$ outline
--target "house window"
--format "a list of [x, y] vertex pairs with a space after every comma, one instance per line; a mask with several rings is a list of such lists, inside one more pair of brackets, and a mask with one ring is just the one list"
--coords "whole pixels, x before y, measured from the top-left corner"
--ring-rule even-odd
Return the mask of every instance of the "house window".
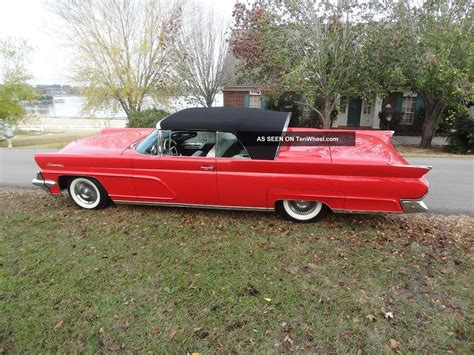
[[310, 122], [311, 118], [311, 111], [308, 107], [304, 106], [302, 112], [302, 120], [306, 122]]
[[404, 113], [403, 114], [400, 124], [405, 125], [412, 125], [414, 121], [415, 105], [416, 101], [416, 97], [403, 97], [402, 105], [402, 109], [400, 110]]
[[250, 95], [249, 102], [249, 107], [252, 108], [261, 108], [261, 95]]
[[363, 109], [363, 114], [370, 114], [371, 112], [372, 103], [370, 101], [364, 100]]

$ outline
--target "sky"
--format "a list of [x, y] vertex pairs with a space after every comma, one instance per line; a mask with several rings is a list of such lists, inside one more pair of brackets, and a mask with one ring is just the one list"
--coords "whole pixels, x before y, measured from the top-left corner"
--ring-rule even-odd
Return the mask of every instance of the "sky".
[[[25, 38], [34, 49], [28, 69], [33, 78], [29, 82], [34, 85], [39, 84], [74, 84], [69, 76], [68, 65], [70, 58], [69, 52], [72, 50], [66, 46], [61, 38], [58, 22], [52, 14], [50, 14], [44, 0], [0, 0], [0, 38], [11, 37], [11, 36]], [[201, 2], [214, 8], [225, 16], [230, 18], [235, 0], [198, 0]]]

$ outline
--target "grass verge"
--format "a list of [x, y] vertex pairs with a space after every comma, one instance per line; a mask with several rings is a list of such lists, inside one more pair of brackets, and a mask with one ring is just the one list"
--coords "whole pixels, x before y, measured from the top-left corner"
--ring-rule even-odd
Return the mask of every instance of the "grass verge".
[[405, 157], [432, 157], [437, 158], [435, 157], [442, 158], [474, 158], [474, 154], [455, 154], [444, 151], [442, 146], [433, 146], [432, 148], [428, 149], [421, 148], [417, 146], [399, 145], [394, 146], [400, 154]]
[[[23, 132], [15, 136], [12, 140], [12, 144], [14, 148], [33, 148], [56, 149], [60, 149], [71, 142], [71, 141], [89, 136], [98, 134], [98, 131], [73, 131], [69, 132], [55, 132], [45, 133]], [[0, 147], [7, 147], [7, 141], [5, 140], [0, 141]]]
[[274, 214], [119, 206], [92, 212], [76, 209], [68, 200], [51, 197], [39, 192], [0, 189], [2, 204], [0, 212], [0, 352], [86, 352], [109, 351], [173, 353], [182, 352], [234, 352], [257, 353], [289, 351], [332, 353], [361, 352], [449, 352], [468, 353], [472, 348], [472, 259], [470, 239], [474, 234], [473, 218], [461, 216], [410, 215], [404, 216], [368, 216], [334, 215], [317, 224], [294, 224], [281, 220]]

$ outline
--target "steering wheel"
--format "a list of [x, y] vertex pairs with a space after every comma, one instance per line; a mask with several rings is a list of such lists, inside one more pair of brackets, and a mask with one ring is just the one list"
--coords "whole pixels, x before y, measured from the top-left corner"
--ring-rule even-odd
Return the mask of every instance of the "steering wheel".
[[174, 156], [179, 156], [180, 154], [178, 150], [178, 145], [175, 140], [171, 139], [173, 138], [169, 138], [164, 140], [163, 145], [164, 149], [167, 149], [169, 155]]

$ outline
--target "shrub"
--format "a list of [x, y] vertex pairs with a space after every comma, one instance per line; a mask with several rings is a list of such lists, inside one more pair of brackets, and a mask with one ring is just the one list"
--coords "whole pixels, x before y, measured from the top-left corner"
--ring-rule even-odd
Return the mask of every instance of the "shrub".
[[441, 113], [441, 119], [437, 125], [435, 132], [436, 134], [443, 133], [448, 134], [454, 130], [458, 119], [460, 116], [464, 116], [465, 107], [460, 107], [460, 105], [448, 105], [446, 109]]
[[154, 108], [148, 109], [130, 114], [127, 125], [128, 128], [155, 128], [158, 121], [159, 121], [170, 114], [166, 111], [161, 109]]
[[445, 148], [445, 150], [454, 153], [466, 154], [467, 153], [474, 153], [474, 120], [469, 118], [468, 113], [465, 116], [459, 117], [454, 125], [454, 129], [448, 136], [448, 144]]

